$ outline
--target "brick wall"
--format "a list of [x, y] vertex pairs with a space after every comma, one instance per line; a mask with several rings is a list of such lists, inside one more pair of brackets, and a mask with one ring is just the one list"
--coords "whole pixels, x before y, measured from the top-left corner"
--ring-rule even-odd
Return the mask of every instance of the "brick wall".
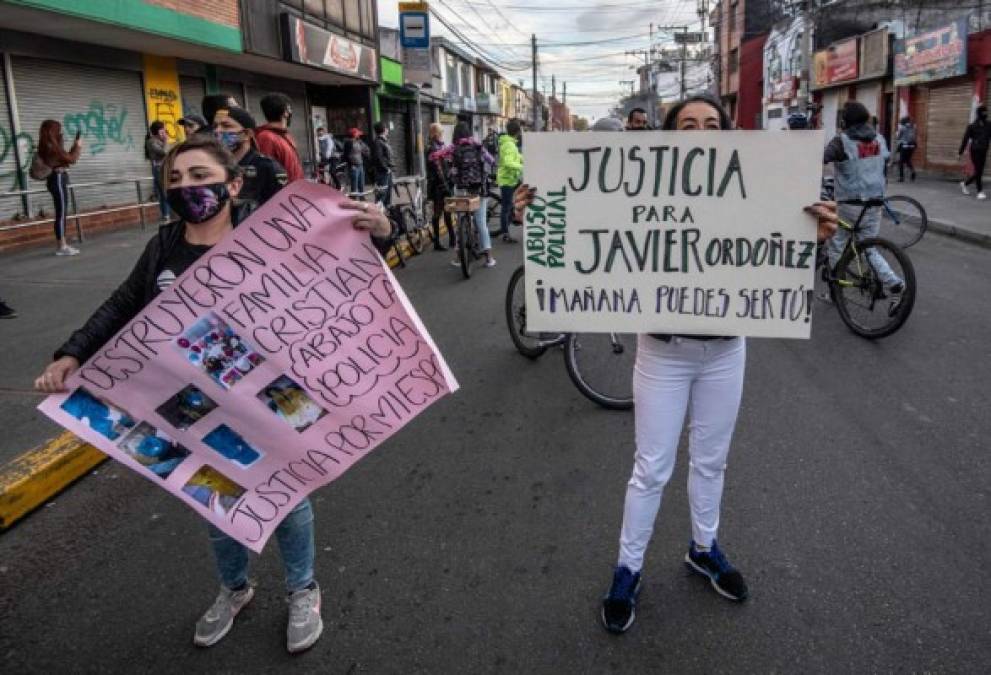
[[151, 4], [155, 5], [214, 22], [234, 27], [240, 27], [239, 0], [145, 0]]
[[[48, 222], [16, 230], [0, 231], [0, 253], [12, 250], [36, 246], [54, 246], [53, 226], [51, 222]], [[113, 213], [89, 216], [84, 214], [80, 217], [83, 233], [86, 238], [97, 233], [140, 227], [140, 214], [136, 205], [133, 208]], [[157, 204], [144, 207], [149, 238], [158, 224], [160, 216]], [[76, 219], [70, 216], [67, 220], [66, 230], [68, 238], [73, 244], [76, 240]], [[10, 224], [10, 221], [0, 224], [1, 225]]]

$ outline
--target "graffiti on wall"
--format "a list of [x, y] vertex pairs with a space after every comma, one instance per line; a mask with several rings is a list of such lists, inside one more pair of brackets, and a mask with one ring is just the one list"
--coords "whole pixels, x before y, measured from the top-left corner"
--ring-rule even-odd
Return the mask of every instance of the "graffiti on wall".
[[[63, 134], [68, 144], [78, 131], [85, 143], [84, 156], [98, 156], [110, 150], [132, 151], [136, 148], [134, 136], [126, 129], [129, 113], [126, 105], [92, 99], [87, 109], [65, 113], [62, 119]], [[0, 124], [0, 190], [19, 190], [18, 172], [27, 173], [36, 145], [36, 130], [30, 132], [23, 130], [15, 135], [10, 128]], [[20, 159], [20, 166], [16, 165], [18, 155]]]

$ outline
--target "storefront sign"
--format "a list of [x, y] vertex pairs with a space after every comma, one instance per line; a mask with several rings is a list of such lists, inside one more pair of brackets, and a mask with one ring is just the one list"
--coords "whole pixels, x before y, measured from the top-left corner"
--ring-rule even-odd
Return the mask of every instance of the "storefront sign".
[[524, 181], [539, 190], [525, 217], [524, 241], [527, 327], [531, 331], [620, 332], [806, 338], [810, 335], [817, 224], [802, 208], [818, 200], [824, 135], [821, 131], [781, 134], [723, 131], [683, 133], [645, 132], [634, 135], [597, 132], [578, 134], [526, 133], [522, 146], [539, 161], [526, 163]]
[[798, 78], [790, 77], [783, 80], [771, 83], [770, 90], [770, 100], [775, 101], [788, 101], [796, 96], [798, 82]]
[[961, 18], [949, 25], [923, 34], [895, 41], [895, 86], [904, 86], [959, 76], [967, 74], [967, 50], [968, 18]]
[[286, 58], [291, 61], [320, 68], [371, 81], [378, 81], [378, 57], [377, 50], [316, 26], [288, 13], [283, 13], [282, 17]]
[[858, 44], [857, 39], [853, 38], [833, 45], [827, 48], [827, 77], [830, 84], [858, 79]]
[[859, 70], [859, 78], [864, 80], [885, 77], [889, 72], [889, 47], [890, 43], [888, 29], [886, 27], [860, 35], [861, 52]]
[[70, 393], [47, 397], [39, 409], [131, 470], [188, 504], [196, 513], [255, 552], [260, 550], [281, 521], [306, 495], [337, 478], [434, 403], [459, 387], [417, 314], [367, 235], [350, 226], [355, 212], [341, 209], [342, 195], [324, 186], [301, 181], [286, 187], [175, 280], [66, 382]]
[[148, 123], [160, 121], [164, 124], [171, 144], [185, 139], [183, 128], [176, 123], [184, 115], [175, 58], [144, 54], [143, 58], [144, 90]]

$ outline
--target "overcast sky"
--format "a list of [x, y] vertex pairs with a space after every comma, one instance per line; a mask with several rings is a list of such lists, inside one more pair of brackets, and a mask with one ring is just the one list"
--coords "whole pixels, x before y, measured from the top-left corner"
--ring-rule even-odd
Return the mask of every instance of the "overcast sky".
[[[472, 41], [488, 60], [499, 68], [504, 76], [514, 81], [522, 79], [529, 88], [532, 84], [530, 34], [537, 34], [539, 55], [538, 88], [551, 92], [551, 76], [556, 74], [559, 97], [562, 82], [567, 81], [567, 103], [573, 112], [592, 119], [606, 115], [630, 85], [620, 85], [620, 81], [636, 78], [635, 65], [643, 62], [642, 57], [623, 54], [629, 50], [644, 50], [650, 45], [650, 23], [655, 25], [654, 45], [671, 46], [670, 32], [657, 34], [656, 26], [686, 24], [698, 29], [698, 0], [431, 0], [431, 8], [466, 38]], [[391, 27], [398, 26], [398, 1], [378, 0], [379, 24]], [[437, 18], [431, 17], [431, 32], [459, 41]], [[677, 91], [677, 80], [672, 76], [659, 88]]]

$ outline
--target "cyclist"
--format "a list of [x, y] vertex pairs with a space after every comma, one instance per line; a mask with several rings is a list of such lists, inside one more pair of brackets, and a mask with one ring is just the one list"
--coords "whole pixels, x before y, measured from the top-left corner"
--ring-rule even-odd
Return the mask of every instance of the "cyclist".
[[[870, 114], [862, 103], [855, 101], [847, 101], [842, 111], [843, 130], [827, 144], [824, 153], [824, 164], [834, 163], [835, 167], [835, 198], [839, 204], [838, 211], [839, 217], [850, 223], [856, 223], [859, 218], [861, 229], [858, 233], [858, 239], [878, 236], [881, 217], [881, 207], [868, 208], [861, 218], [863, 206], [858, 204], [843, 204], [849, 200], [883, 199], [885, 195], [886, 177], [886, 163], [890, 155], [885, 141], [870, 123]], [[904, 282], [891, 268], [885, 259], [875, 249], [870, 249], [867, 254], [880, 279], [893, 294], [900, 294], [904, 289]], [[849, 232], [841, 229], [826, 246], [831, 267], [835, 264], [847, 244]]]
[[[692, 538], [684, 560], [691, 570], [705, 576], [718, 593], [737, 602], [746, 598], [749, 591], [741, 573], [732, 566], [716, 542], [726, 460], [741, 400], [745, 360], [745, 338], [661, 334], [639, 335], [634, 379], [636, 456], [626, 495], [618, 561], [609, 590], [602, 603], [601, 620], [608, 632], [623, 633], [634, 623], [645, 551], [653, 530], [664, 487], [671, 476], [686, 412], [690, 410], [691, 433], [689, 443], [690, 466], [688, 492], [692, 523]], [[731, 120], [718, 101], [708, 94], [699, 94], [672, 107], [663, 124], [663, 130], [731, 130]], [[819, 218], [818, 240], [825, 241], [836, 229], [835, 204], [818, 202], [805, 210]], [[593, 130], [622, 130], [623, 120], [604, 118], [595, 123]], [[529, 186], [524, 185], [517, 191], [518, 199], [527, 202]]]
[[[487, 188], [491, 167], [495, 165], [495, 160], [474, 137], [467, 123], [459, 122], [453, 131], [453, 142], [430, 155], [430, 161], [442, 166], [445, 159], [451, 162], [451, 182], [457, 190], [480, 197], [480, 206], [473, 214], [480, 247], [486, 258], [485, 267], [494, 267], [496, 263], [491, 251], [491, 242], [487, 224]], [[452, 262], [453, 266], [460, 267], [460, 262], [456, 257]]]

